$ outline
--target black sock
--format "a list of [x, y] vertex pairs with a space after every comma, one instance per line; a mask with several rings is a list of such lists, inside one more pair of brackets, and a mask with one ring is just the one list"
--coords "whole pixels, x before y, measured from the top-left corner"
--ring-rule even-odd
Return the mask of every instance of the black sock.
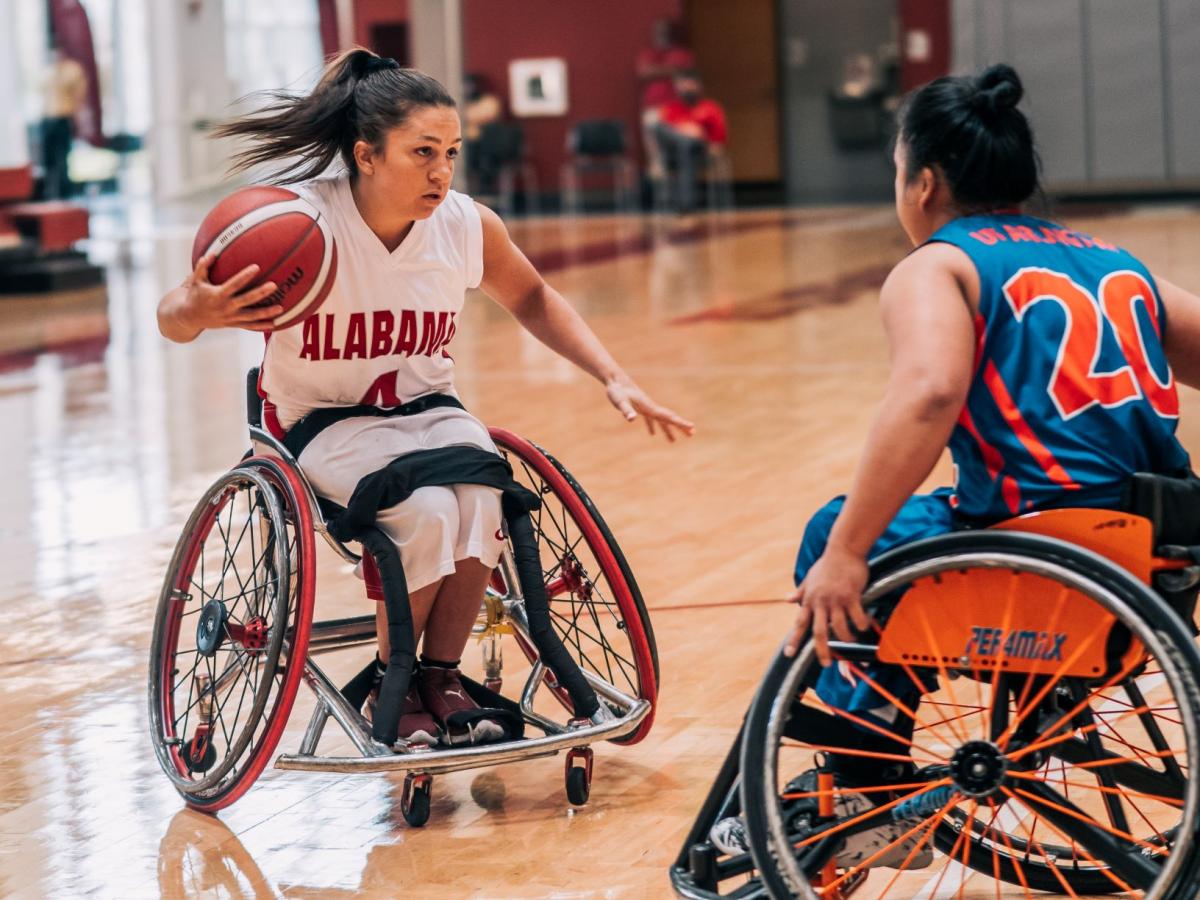
[[457, 669], [461, 660], [449, 661], [440, 660], [429, 657], [428, 655], [422, 654], [420, 658], [420, 666], [428, 668], [436, 668], [450, 670]]

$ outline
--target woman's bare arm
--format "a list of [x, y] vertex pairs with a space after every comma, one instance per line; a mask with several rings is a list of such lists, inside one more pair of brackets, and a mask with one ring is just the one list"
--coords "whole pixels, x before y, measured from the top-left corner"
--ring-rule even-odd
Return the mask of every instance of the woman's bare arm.
[[641, 414], [652, 434], [658, 425], [670, 441], [674, 439], [673, 428], [690, 436], [694, 430], [693, 424], [669, 409], [655, 402], [624, 372], [584, 320], [556, 290], [549, 286], [521, 251], [513, 244], [501, 219], [487, 207], [477, 204], [483, 223], [484, 274], [481, 287], [489, 296], [513, 315], [522, 326], [547, 346], [604, 384], [610, 402], [630, 421]]
[[1200, 297], [1185, 290], [1161, 278], [1156, 277], [1156, 283], [1166, 309], [1166, 325], [1164, 337], [1164, 348], [1169, 364], [1180, 382], [1194, 388], [1200, 388]]

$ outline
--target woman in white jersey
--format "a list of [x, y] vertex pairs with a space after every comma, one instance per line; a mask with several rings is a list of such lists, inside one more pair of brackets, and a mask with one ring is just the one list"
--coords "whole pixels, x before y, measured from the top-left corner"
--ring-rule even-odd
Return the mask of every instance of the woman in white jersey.
[[[236, 168], [285, 161], [274, 181], [290, 185], [326, 218], [338, 245], [337, 281], [320, 311], [299, 326], [273, 333], [266, 346], [261, 381], [266, 425], [281, 436], [317, 408], [361, 406], [394, 408], [431, 395], [454, 396], [453, 360], [445, 349], [456, 332], [466, 289], [480, 287], [541, 341], [604, 384], [608, 399], [628, 421], [642, 416], [650, 432], [692, 434], [692, 424], [649, 398], [621, 369], [579, 315], [544, 281], [512, 241], [497, 214], [449, 188], [462, 139], [455, 102], [435, 79], [358, 48], [333, 60], [310, 95], [272, 94], [272, 102], [256, 114], [229, 122], [220, 133], [252, 141], [236, 158]], [[398, 545], [410, 593], [414, 632], [423, 642], [418, 674], [406, 699], [399, 736], [413, 740], [482, 741], [500, 738], [503, 727], [486, 717], [451, 735], [446, 727], [451, 714], [476, 709], [460, 686], [457, 666], [502, 545], [499, 492], [477, 484], [419, 488], [406, 502], [380, 512], [376, 523]], [[348, 417], [319, 431], [299, 456], [302, 467], [318, 494], [344, 506], [361, 478], [414, 451], [464, 444], [496, 452], [484, 425], [460, 408], [442, 405], [413, 415]], [[275, 289], [271, 283], [243, 291], [258, 269], [252, 266], [217, 287], [209, 281], [207, 257], [184, 282], [161, 299], [158, 312], [160, 331], [171, 340], [186, 343], [208, 328], [235, 327], [266, 332], [280, 306], [259, 306]], [[380, 660], [389, 656], [385, 613], [378, 604]], [[339, 156], [346, 170], [336, 177], [318, 178]]]

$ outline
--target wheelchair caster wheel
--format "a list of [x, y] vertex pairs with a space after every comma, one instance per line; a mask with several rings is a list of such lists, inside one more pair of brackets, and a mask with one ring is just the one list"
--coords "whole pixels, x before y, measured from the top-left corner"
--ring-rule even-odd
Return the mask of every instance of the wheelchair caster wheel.
[[407, 823], [413, 827], [420, 827], [426, 824], [430, 815], [430, 801], [432, 782], [432, 776], [425, 774], [416, 775], [411, 773], [405, 776], [401, 805], [402, 813]]
[[483, 685], [486, 689], [495, 693], [500, 693], [502, 686], [502, 678], [499, 677], [493, 678], [486, 679], [483, 683]]
[[569, 802], [575, 806], [583, 806], [588, 802], [592, 775], [593, 752], [590, 747], [572, 748], [567, 754], [565, 766], [565, 775], [566, 789]]

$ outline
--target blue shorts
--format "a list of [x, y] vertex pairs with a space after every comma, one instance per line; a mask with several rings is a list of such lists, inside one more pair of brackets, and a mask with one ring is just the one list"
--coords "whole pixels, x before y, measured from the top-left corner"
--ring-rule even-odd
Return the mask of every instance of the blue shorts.
[[[892, 703], [853, 672], [849, 663], [840, 662], [823, 669], [818, 678], [815, 690], [818, 697], [827, 704], [889, 729], [897, 727], [901, 712]], [[910, 497], [871, 549], [868, 557], [873, 558], [889, 550], [920, 539], [949, 533], [955, 529], [950, 502], [951, 488], [939, 488], [931, 494]], [[831, 501], [815, 513], [807, 525], [798, 554], [794, 576], [797, 586], [825, 550], [830, 532], [845, 502], [843, 495]], [[935, 688], [933, 679], [921, 690], [901, 667], [880, 663], [858, 665], [861, 672], [913, 710], [924, 692]]]

